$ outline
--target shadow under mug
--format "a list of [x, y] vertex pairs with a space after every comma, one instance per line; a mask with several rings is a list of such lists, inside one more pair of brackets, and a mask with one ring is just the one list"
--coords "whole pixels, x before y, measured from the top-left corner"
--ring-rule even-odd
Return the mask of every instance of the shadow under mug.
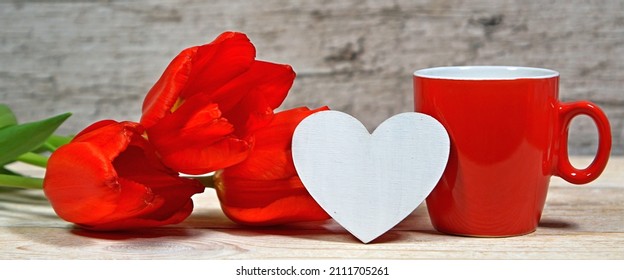
[[[469, 66], [465, 67], [441, 67], [418, 70], [414, 74], [415, 111], [427, 114], [441, 122], [448, 131], [451, 141], [451, 149], [448, 163], [444, 174], [426, 201], [432, 224], [440, 232], [458, 235], [492, 237], [524, 235], [536, 230], [543, 209], [551, 175], [555, 175], [575, 184], [584, 184], [596, 179], [606, 167], [611, 147], [611, 133], [607, 117], [595, 104], [585, 101], [563, 103], [558, 100], [559, 73], [553, 70], [523, 67], [487, 66]], [[568, 131], [571, 120], [577, 115], [588, 115], [598, 127], [599, 141], [597, 153], [593, 162], [586, 169], [576, 169], [569, 161], [567, 145]]]

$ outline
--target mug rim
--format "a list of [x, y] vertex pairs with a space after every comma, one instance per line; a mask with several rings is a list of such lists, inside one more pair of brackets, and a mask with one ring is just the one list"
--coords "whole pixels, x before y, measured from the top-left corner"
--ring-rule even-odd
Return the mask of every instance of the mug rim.
[[445, 66], [441, 67], [435, 67], [416, 70], [413, 74], [416, 77], [449, 80], [506, 80], [529, 79], [543, 79], [556, 77], [560, 76], [558, 72], [550, 69], [532, 67], [514, 66]]

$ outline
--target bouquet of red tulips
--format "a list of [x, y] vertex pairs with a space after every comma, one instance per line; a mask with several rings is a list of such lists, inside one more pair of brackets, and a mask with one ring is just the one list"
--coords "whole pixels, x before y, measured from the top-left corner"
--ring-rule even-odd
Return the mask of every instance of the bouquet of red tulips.
[[[186, 49], [173, 59], [160, 78], [147, 94], [144, 100], [140, 122], [104, 120], [92, 124], [79, 133], [68, 143], [54, 149], [49, 159], [43, 184], [43, 189], [53, 208], [60, 217], [81, 227], [94, 230], [119, 230], [159, 226], [181, 222], [191, 214], [193, 207], [192, 196], [210, 186], [216, 189], [224, 213], [235, 222], [252, 225], [271, 225], [292, 222], [328, 219], [327, 215], [308, 194], [298, 177], [291, 158], [291, 138], [297, 124], [307, 116], [326, 107], [311, 110], [305, 107], [275, 112], [286, 97], [296, 76], [291, 66], [256, 60], [254, 47], [245, 34], [228, 31], [220, 35], [211, 43]], [[179, 174], [196, 175], [200, 179]], [[60, 115], [59, 120], [69, 115]]]

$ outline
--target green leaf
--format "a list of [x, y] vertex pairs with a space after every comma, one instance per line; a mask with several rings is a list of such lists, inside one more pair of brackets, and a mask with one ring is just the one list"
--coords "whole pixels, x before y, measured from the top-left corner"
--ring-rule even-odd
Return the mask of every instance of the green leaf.
[[1, 128], [12, 125], [16, 125], [17, 121], [15, 116], [11, 109], [6, 105], [4, 104], [0, 104], [0, 128]]
[[38, 189], [42, 189], [43, 185], [43, 179], [39, 178], [35, 178], [19, 176], [0, 174], [0, 186], [6, 187], [21, 188]]
[[47, 139], [46, 143], [53, 147], [57, 148], [70, 142], [73, 138], [72, 136], [71, 136], [52, 135]]
[[73, 136], [51, 135], [45, 142], [44, 144], [37, 148], [31, 151], [31, 152], [38, 153], [53, 152], [60, 147], [70, 142], [73, 138]]
[[31, 152], [27, 152], [17, 157], [16, 160], [21, 162], [30, 164], [36, 166], [42, 167], [45, 168], [47, 167], [48, 157], [35, 153]]
[[65, 113], [44, 120], [16, 125], [8, 126], [0, 129], [0, 166], [1, 166], [16, 159], [20, 155], [33, 150], [42, 145], [54, 132], [72, 113]]
[[17, 173], [5, 168], [6, 167], [2, 166], [0, 168], [0, 174], [13, 175], [19, 176], [20, 174]]

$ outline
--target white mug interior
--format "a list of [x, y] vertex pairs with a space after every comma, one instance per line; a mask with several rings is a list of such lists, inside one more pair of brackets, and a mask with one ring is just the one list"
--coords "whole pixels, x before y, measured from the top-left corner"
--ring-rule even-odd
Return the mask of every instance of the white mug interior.
[[438, 79], [457, 80], [504, 80], [527, 79], [539, 79], [550, 78], [559, 76], [559, 72], [550, 69], [527, 67], [503, 66], [450, 66], [448, 67], [437, 67], [418, 70], [414, 72], [414, 76], [418, 77]]

